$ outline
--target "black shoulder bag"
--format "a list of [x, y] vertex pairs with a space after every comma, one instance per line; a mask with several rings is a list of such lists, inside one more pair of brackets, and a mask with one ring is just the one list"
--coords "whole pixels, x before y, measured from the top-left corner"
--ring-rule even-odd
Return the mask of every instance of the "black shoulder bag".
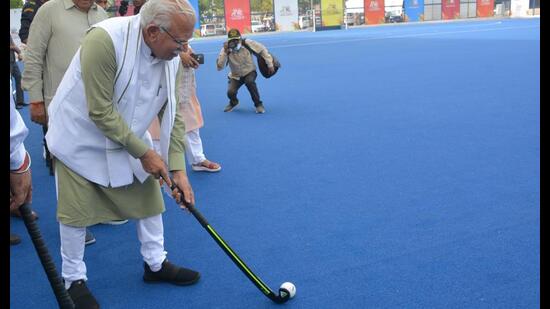
[[273, 73], [270, 74], [269, 71], [268, 66], [264, 58], [253, 50], [246, 42], [246, 39], [242, 39], [242, 45], [250, 51], [248, 52], [250, 52], [256, 56], [259, 69], [261, 73], [265, 78], [269, 78], [276, 74], [281, 65], [277, 58], [270, 52], [268, 53], [272, 56], [274, 69]]

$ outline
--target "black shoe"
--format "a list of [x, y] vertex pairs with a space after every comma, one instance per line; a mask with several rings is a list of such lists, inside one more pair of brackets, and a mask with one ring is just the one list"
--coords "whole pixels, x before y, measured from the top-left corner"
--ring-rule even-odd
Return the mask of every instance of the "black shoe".
[[20, 237], [17, 235], [15, 234], [11, 234], [10, 232], [10, 245], [16, 245], [20, 243], [21, 241]]
[[231, 102], [224, 108], [224, 112], [231, 112], [238, 104], [238, 102], [234, 104], [231, 103]]
[[143, 280], [148, 283], [165, 282], [177, 285], [190, 285], [196, 283], [199, 279], [201, 275], [197, 272], [192, 270], [177, 266], [171, 263], [166, 259], [165, 259], [160, 270], [154, 273], [145, 262], [144, 265], [144, 271]]
[[87, 287], [85, 282], [83, 279], [72, 282], [68, 292], [75, 305], [75, 309], [95, 309], [100, 307], [97, 301], [90, 291]]
[[264, 104], [259, 104], [255, 106], [255, 109], [256, 113], [261, 114], [265, 113], [265, 109], [263, 105]]
[[16, 109], [20, 109], [30, 104], [23, 102], [19, 102], [17, 103], [16, 104]]
[[85, 243], [86, 247], [88, 245], [90, 245], [96, 242], [96, 240], [94, 236], [88, 228], [86, 228]]

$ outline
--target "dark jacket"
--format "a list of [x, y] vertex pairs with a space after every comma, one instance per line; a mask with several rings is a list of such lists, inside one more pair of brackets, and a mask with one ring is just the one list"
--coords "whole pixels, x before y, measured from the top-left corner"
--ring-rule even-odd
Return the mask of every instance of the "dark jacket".
[[29, 33], [30, 26], [34, 17], [40, 6], [46, 1], [42, 0], [28, 0], [24, 5], [22, 9], [21, 20], [21, 26], [19, 32], [19, 36], [22, 42], [26, 44]]

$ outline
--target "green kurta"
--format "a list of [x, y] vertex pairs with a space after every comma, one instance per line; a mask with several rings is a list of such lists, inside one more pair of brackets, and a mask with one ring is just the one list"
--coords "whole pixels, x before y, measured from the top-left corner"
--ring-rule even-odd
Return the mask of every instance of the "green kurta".
[[59, 160], [55, 160], [55, 165], [58, 182], [58, 200], [57, 217], [60, 222], [66, 225], [80, 227], [84, 227], [111, 220], [134, 219], [146, 218], [161, 213], [165, 211], [162, 195], [158, 181], [151, 176], [142, 185], [134, 176], [134, 181], [131, 185], [117, 188], [104, 187], [89, 181], [72, 171]]
[[83, 12], [76, 7], [72, 0], [50, 0], [42, 5], [33, 19], [27, 43], [24, 72], [22, 78], [22, 88], [28, 91], [29, 101], [34, 102], [44, 101], [48, 107], [72, 59], [79, 47], [88, 28], [92, 25], [108, 18], [104, 10], [94, 2], [88, 12]]
[[[93, 183], [80, 176], [56, 159], [56, 166], [58, 194], [58, 203], [57, 216], [60, 222], [67, 225], [81, 227], [87, 226], [110, 220], [132, 219], [145, 218], [162, 213], [165, 209], [158, 181], [151, 176], [142, 184], [134, 176], [134, 182], [130, 185], [118, 188], [106, 187]], [[134, 158], [140, 158], [150, 147], [133, 133], [117, 111], [113, 108], [112, 101], [114, 90], [114, 83], [117, 66], [113, 42], [105, 30], [100, 28], [94, 28], [85, 36], [81, 50], [81, 69], [89, 112], [89, 116], [106, 137], [121, 144]], [[172, 131], [169, 149], [169, 171], [179, 170], [185, 171], [184, 144], [185, 127], [181, 115], [177, 113]], [[158, 116], [161, 121], [166, 102]], [[139, 91], [139, 89], [127, 89], [127, 91]]]

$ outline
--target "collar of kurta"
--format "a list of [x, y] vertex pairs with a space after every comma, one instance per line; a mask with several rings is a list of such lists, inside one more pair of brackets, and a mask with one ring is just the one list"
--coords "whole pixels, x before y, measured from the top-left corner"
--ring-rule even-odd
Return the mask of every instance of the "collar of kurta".
[[[141, 49], [141, 53], [150, 63], [155, 64], [160, 62], [164, 60], [158, 58], [153, 55], [152, 51], [149, 47], [145, 42], [143, 35], [140, 35], [141, 39], [140, 38]], [[140, 27], [140, 31], [142, 31], [141, 29]]]
[[[73, 7], [77, 8], [73, 1], [71, 0], [63, 0], [65, 9], [67, 10], [72, 8]], [[97, 5], [94, 0], [90, 9], [90, 10], [92, 9], [97, 10]]]

